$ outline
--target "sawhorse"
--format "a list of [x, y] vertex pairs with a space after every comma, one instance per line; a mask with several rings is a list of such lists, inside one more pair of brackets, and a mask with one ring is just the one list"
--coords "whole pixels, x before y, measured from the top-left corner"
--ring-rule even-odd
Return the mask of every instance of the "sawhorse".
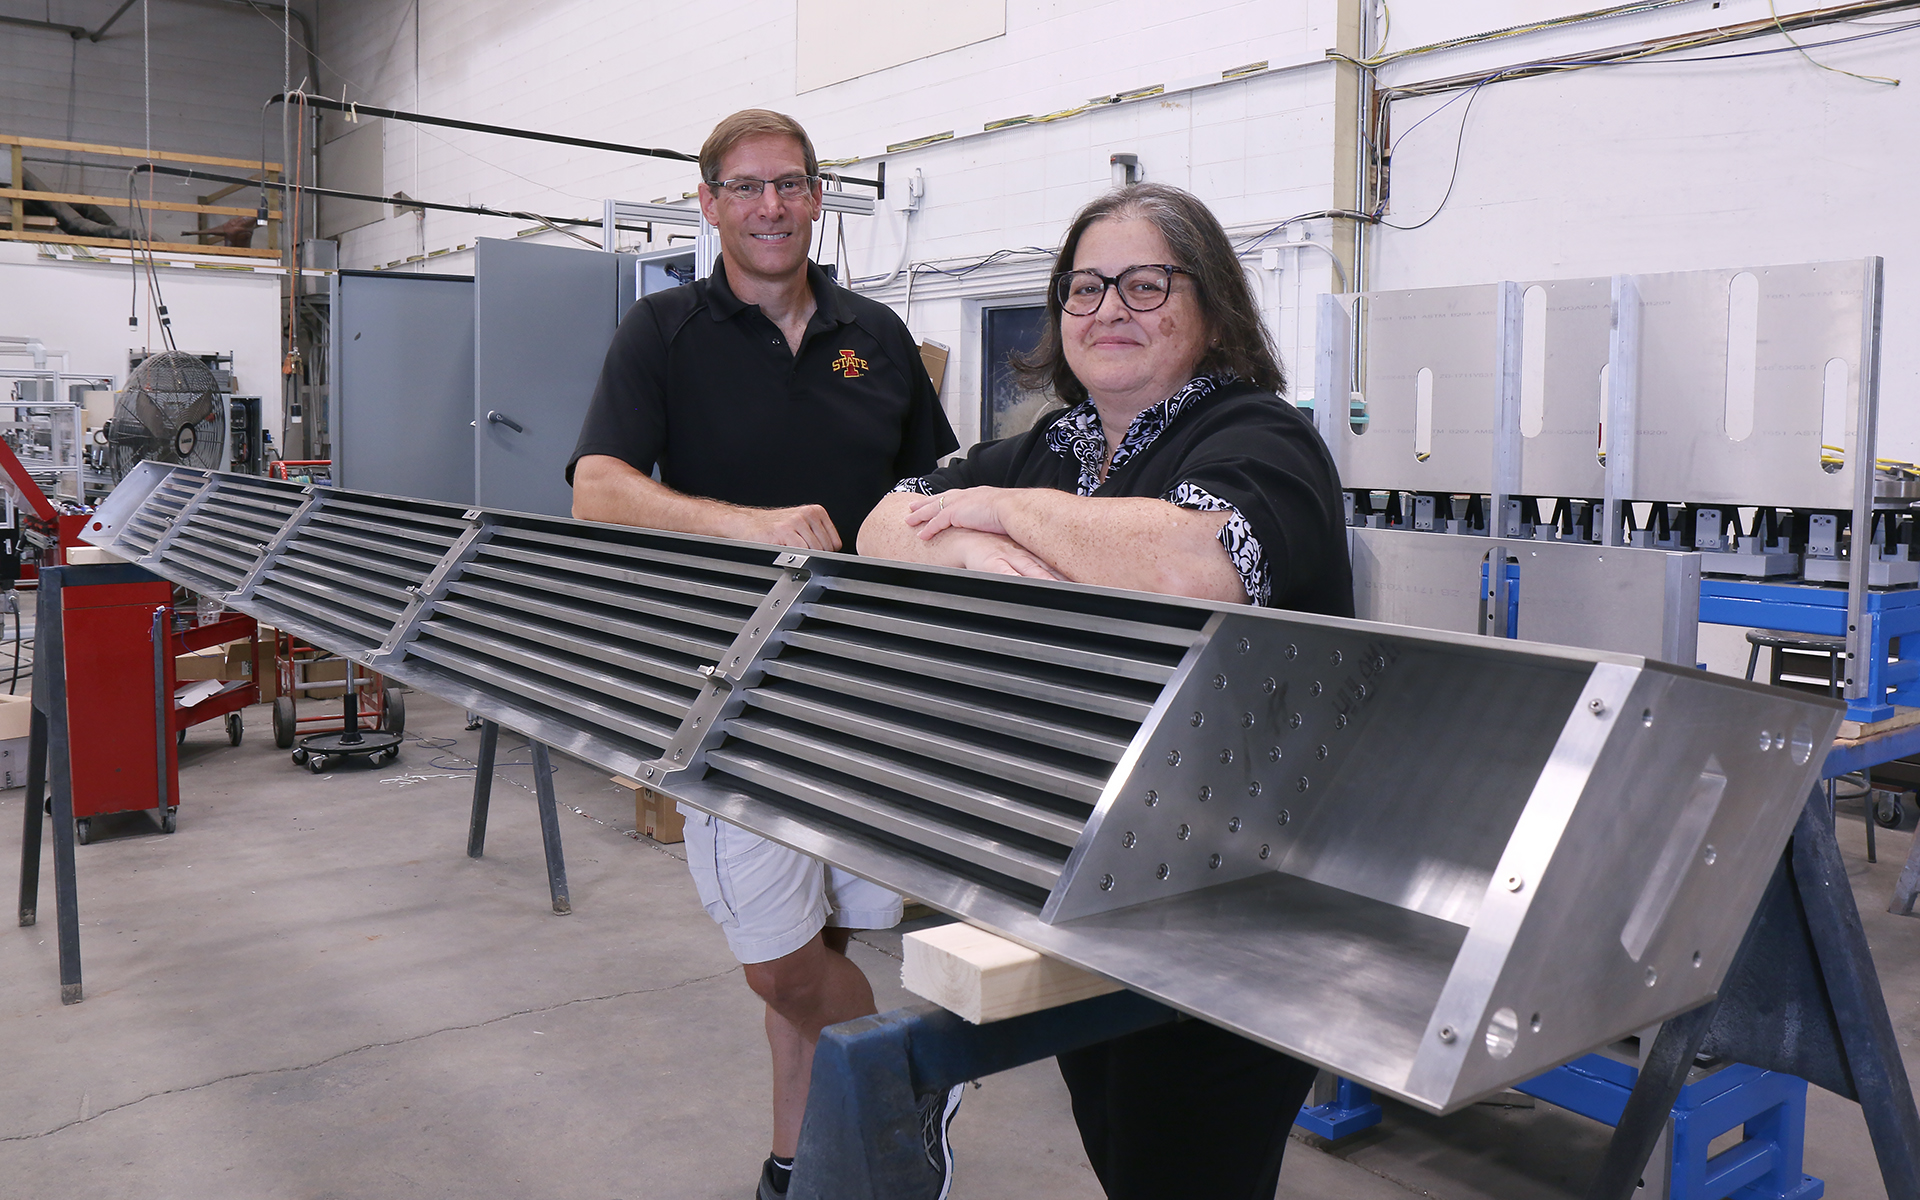
[[[535, 778], [535, 790], [553, 911], [564, 916], [572, 911], [563, 857], [556, 801], [552, 782], [549, 749], [544, 743], [530, 740]], [[483, 856], [499, 730], [498, 723], [483, 719], [480, 726], [480, 746], [470, 818], [467, 854], [477, 860]]]
[[[1820, 791], [1811, 794], [1717, 1000], [1663, 1024], [1620, 1108], [1612, 1141], [1588, 1192], [1589, 1200], [1629, 1200], [1681, 1100], [1681, 1093], [1700, 1053], [1817, 1084], [1861, 1103], [1890, 1200], [1920, 1200], [1920, 1119]], [[1131, 993], [1122, 992], [977, 1027], [934, 1005], [921, 1005], [829, 1027], [820, 1037], [790, 1196], [795, 1200], [923, 1200], [938, 1187], [922, 1148], [918, 1104], [953, 1085], [1174, 1019], [1171, 1010]], [[1757, 1111], [1748, 1128], [1750, 1143], [1711, 1160], [1726, 1181], [1750, 1170], [1753, 1182], [1778, 1165], [1762, 1134], [1768, 1111]], [[1356, 1091], [1345, 1098], [1354, 1109], [1367, 1102]]]
[[69, 742], [62, 591], [68, 572], [79, 571], [83, 579], [110, 582], [153, 576], [137, 568], [112, 566], [42, 568], [36, 598], [36, 630], [27, 778], [19, 887], [18, 923], [22, 928], [36, 925], [44, 806], [49, 804], [49, 781], [54, 853], [54, 885], [61, 1002], [70, 1005], [83, 1000], [75, 854], [75, 834]]

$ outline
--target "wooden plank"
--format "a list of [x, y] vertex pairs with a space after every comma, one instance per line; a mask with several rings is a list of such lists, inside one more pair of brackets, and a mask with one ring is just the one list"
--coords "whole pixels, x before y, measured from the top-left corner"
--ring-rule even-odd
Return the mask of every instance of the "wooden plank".
[[[108, 197], [104, 196], [16, 190], [0, 187], [0, 199], [34, 200], [72, 204], [89, 204], [103, 207], [130, 208], [126, 197]], [[257, 216], [257, 208], [250, 208], [164, 201], [152, 201], [136, 198], [137, 207], [162, 211], [187, 212], [234, 216]], [[279, 220], [279, 211], [269, 209], [269, 220]]]
[[263, 164], [259, 161], [161, 151], [155, 151], [150, 155], [143, 149], [0, 134], [0, 145], [8, 144], [23, 147], [76, 151], [113, 157], [224, 166], [248, 169], [257, 173], [263, 168], [270, 173], [278, 173], [282, 164], [271, 162]]
[[[11, 167], [10, 182], [15, 186], [19, 186], [23, 181], [23, 155], [20, 147], [16, 145], [11, 148]], [[16, 200], [11, 206], [11, 228], [16, 231], [25, 231], [25, 204], [23, 200]]]
[[1843, 720], [1836, 735], [1836, 741], [1854, 743], [1884, 733], [1920, 724], [1920, 708], [1896, 706], [1895, 716], [1881, 721], [1866, 723], [1849, 720]]
[[[269, 249], [205, 246], [182, 243], [141, 241], [138, 245], [141, 250], [151, 249], [155, 252], [214, 255], [279, 260], [279, 251]], [[0, 240], [12, 240], [127, 249], [132, 245], [127, 240], [79, 236], [63, 233], [42, 233], [0, 229]]]
[[1116, 984], [963, 922], [908, 933], [903, 940], [904, 960], [901, 978], [906, 989], [980, 1025], [1123, 990]]

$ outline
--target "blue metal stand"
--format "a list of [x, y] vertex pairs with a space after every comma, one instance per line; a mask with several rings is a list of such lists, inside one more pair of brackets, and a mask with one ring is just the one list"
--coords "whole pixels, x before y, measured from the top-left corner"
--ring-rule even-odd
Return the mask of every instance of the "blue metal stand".
[[[1801, 1173], [1804, 1146], [1806, 1081], [1794, 1077], [1733, 1063], [1684, 1086], [1671, 1111], [1673, 1140], [1667, 1200], [1815, 1200], [1825, 1194], [1824, 1182]], [[1589, 1055], [1516, 1086], [1516, 1090], [1610, 1125], [1618, 1125], [1639, 1074], [1634, 1067], [1601, 1055]], [[1710, 1143], [1721, 1134], [1743, 1126], [1745, 1140], [1717, 1155], [1709, 1155]]]
[[1314, 1099], [1320, 1102], [1302, 1108], [1295, 1122], [1297, 1127], [1331, 1141], [1341, 1139], [1380, 1123], [1383, 1115], [1380, 1105], [1374, 1101], [1370, 1089], [1344, 1077], [1333, 1077], [1333, 1097], [1322, 1100], [1317, 1088]]
[[[1708, 577], [1701, 580], [1701, 618], [1702, 622], [1844, 637], [1847, 631], [1847, 590], [1805, 583], [1767, 583]], [[1849, 703], [1849, 719], [1868, 724], [1893, 717], [1895, 705], [1920, 706], [1920, 657], [1894, 663], [1891, 643], [1905, 636], [1920, 634], [1920, 588], [1867, 592], [1865, 617], [1869, 623], [1873, 649], [1867, 667], [1867, 696]]]

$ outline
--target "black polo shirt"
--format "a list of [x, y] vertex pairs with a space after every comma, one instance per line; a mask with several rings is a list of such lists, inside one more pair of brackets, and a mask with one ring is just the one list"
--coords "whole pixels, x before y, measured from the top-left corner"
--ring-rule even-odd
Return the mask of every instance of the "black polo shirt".
[[[1237, 382], [1226, 384], [1183, 409], [1145, 447], [1111, 472], [1092, 496], [1170, 498], [1182, 484], [1190, 484], [1233, 506], [1258, 542], [1271, 576], [1270, 607], [1345, 617], [1355, 615], [1341, 488], [1330, 453], [1310, 422], [1295, 406], [1260, 388]], [[1079, 485], [1079, 463], [1049, 447], [1049, 433], [1065, 414], [1057, 411], [1038, 420], [1028, 433], [975, 446], [968, 454], [915, 482], [929, 494], [965, 487], [1051, 488], [1075, 494]]]
[[760, 307], [741, 303], [727, 284], [723, 263], [716, 263], [712, 277], [643, 298], [628, 311], [611, 342], [566, 478], [582, 455], [611, 455], [648, 474], [658, 465], [662, 482], [680, 492], [740, 505], [773, 508], [812, 503], [824, 505], [849, 552], [863, 519], [899, 478], [924, 474], [958, 445], [910, 333], [892, 309], [835, 285], [815, 263], [807, 266], [816, 307], [796, 355]]

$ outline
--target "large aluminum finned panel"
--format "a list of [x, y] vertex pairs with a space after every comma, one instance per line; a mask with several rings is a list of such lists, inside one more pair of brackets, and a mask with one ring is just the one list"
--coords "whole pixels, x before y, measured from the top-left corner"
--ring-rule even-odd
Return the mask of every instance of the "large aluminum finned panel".
[[1451, 1110], [1707, 1000], [1718, 990], [1841, 717], [1839, 704], [1628, 656], [860, 559], [145, 465], [103, 504], [86, 537], [154, 571], [404, 682], [1013, 939], [1435, 1112]]

